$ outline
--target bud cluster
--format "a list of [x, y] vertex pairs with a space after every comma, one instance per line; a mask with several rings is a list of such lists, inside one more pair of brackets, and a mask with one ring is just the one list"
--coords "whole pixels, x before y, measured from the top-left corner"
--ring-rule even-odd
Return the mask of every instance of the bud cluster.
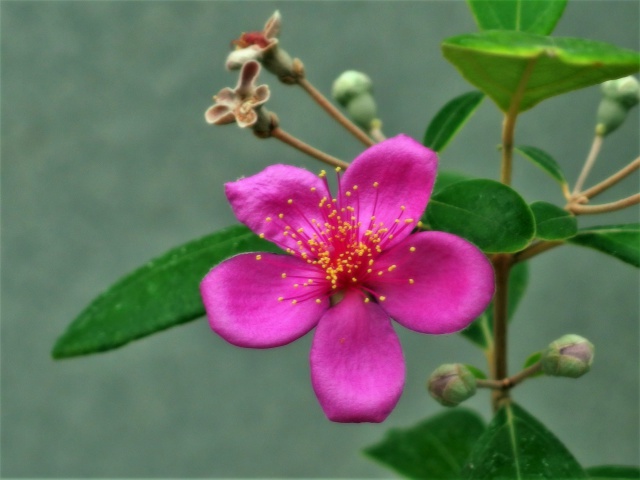
[[603, 97], [598, 107], [596, 133], [604, 137], [616, 129], [625, 121], [628, 111], [640, 102], [640, 86], [637, 79], [632, 76], [622, 78], [605, 82], [601, 86]]

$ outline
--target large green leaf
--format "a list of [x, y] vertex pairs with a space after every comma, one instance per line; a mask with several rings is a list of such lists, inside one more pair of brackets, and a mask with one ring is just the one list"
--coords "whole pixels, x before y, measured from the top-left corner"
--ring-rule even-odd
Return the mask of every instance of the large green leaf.
[[633, 466], [627, 466], [607, 465], [605, 466], [599, 466], [587, 468], [586, 471], [590, 478], [609, 479], [633, 480], [640, 479], [640, 468]]
[[565, 446], [542, 424], [518, 405], [512, 403], [504, 406], [499, 410], [485, 432], [474, 447], [459, 477], [466, 480], [487, 479], [508, 479], [512, 480], [531, 479], [564, 479], [562, 480], [588, 478], [585, 472]]
[[615, 225], [591, 227], [579, 230], [577, 235], [568, 240], [571, 243], [592, 248], [613, 256], [627, 263], [640, 267], [640, 223], [633, 223], [629, 224]]
[[475, 413], [461, 408], [457, 408], [442, 413], [406, 429], [391, 429], [380, 443], [367, 448], [363, 451], [369, 456], [406, 477], [445, 480], [458, 480], [460, 471], [472, 448], [485, 429], [484, 421]]
[[514, 148], [514, 150], [539, 167], [554, 179], [559, 182], [565, 192], [569, 192], [568, 184], [562, 170], [556, 160], [546, 152], [538, 148], [530, 146], [519, 146]]
[[272, 244], [261, 239], [243, 226], [234, 226], [178, 247], [151, 261], [122, 279], [97, 298], [71, 323], [55, 344], [52, 354], [55, 359], [99, 352], [119, 347], [131, 341], [205, 315], [199, 292], [199, 283], [211, 267], [237, 253], [253, 251], [278, 251]]
[[554, 38], [522, 32], [493, 30], [478, 33], [461, 35], [445, 40], [442, 45], [444, 55], [469, 82], [491, 97], [502, 111], [526, 111], [544, 99], [570, 91], [601, 83], [607, 80], [618, 78], [638, 72], [640, 64], [640, 58], [637, 52], [619, 48], [605, 43], [574, 38]]
[[423, 144], [428, 147], [437, 152], [441, 152], [476, 110], [485, 96], [482, 92], [476, 91], [472, 91], [456, 97], [450, 101], [438, 112], [430, 123], [424, 135]]
[[535, 233], [535, 225], [533, 215], [527, 204], [513, 189], [496, 181], [483, 179], [475, 179], [455, 183], [435, 194], [430, 201], [426, 213], [426, 221], [432, 229], [453, 233], [467, 239], [486, 252], [492, 253], [501, 252], [515, 252], [524, 248], [531, 240]]
[[536, 222], [536, 237], [545, 240], [553, 241], [558, 240], [563, 240], [572, 237], [577, 233], [577, 221], [574, 215], [559, 207], [547, 202], [539, 201], [531, 204], [530, 207], [534, 215]]
[[567, 0], [467, 0], [480, 30], [513, 30], [545, 35], [551, 34], [565, 8]]
[[434, 195], [450, 185], [463, 181], [470, 180], [471, 178], [469, 175], [453, 171], [443, 170], [439, 169], [437, 175], [435, 183], [433, 189], [432, 195]]
[[[528, 262], [520, 262], [513, 266], [510, 273], [508, 287], [508, 294], [507, 317], [509, 321], [513, 318], [518, 305], [524, 295], [528, 282], [529, 277]], [[493, 342], [493, 301], [483, 313], [467, 328], [460, 333], [465, 337], [486, 350], [492, 348]]]

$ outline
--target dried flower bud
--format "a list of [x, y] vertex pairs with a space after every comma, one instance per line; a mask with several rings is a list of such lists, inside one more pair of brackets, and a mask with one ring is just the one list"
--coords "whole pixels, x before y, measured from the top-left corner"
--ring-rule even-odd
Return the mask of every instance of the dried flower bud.
[[346, 107], [352, 99], [363, 94], [370, 94], [372, 90], [372, 81], [366, 74], [353, 70], [349, 70], [344, 72], [334, 81], [332, 89], [332, 96], [342, 106]]
[[577, 378], [588, 372], [592, 363], [594, 354], [594, 346], [586, 339], [578, 335], [568, 334], [551, 343], [543, 353], [541, 360], [542, 371], [547, 375]]
[[428, 390], [431, 396], [440, 403], [445, 406], [455, 406], [474, 395], [476, 391], [476, 380], [474, 376], [468, 368], [461, 364], [444, 364], [437, 368], [430, 377], [428, 383]]

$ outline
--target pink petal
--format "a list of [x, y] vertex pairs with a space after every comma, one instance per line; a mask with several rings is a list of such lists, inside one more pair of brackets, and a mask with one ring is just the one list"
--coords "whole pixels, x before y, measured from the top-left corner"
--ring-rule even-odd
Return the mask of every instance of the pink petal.
[[260, 85], [255, 89], [253, 103], [256, 106], [260, 105], [264, 103], [269, 99], [270, 95], [270, 91], [268, 85]]
[[[295, 288], [293, 284], [300, 281], [295, 276], [307, 277], [312, 273], [306, 263], [292, 256], [267, 253], [255, 254], [251, 253], [238, 255], [227, 260], [212, 269], [201, 282], [200, 291], [211, 328], [228, 342], [241, 347], [266, 348], [284, 345], [304, 335], [315, 326], [318, 320], [329, 306], [329, 301], [317, 287], [312, 291], [305, 291], [302, 286]], [[292, 304], [292, 298], [298, 298], [297, 304]], [[320, 303], [316, 303], [315, 298], [321, 298]], [[287, 273], [287, 278], [283, 278], [282, 273]], [[257, 261], [257, 254], [262, 258]], [[285, 297], [279, 302], [278, 297]], [[303, 301], [304, 296], [310, 298]]]
[[[357, 157], [344, 174], [341, 185], [344, 192], [356, 185], [358, 194], [344, 198], [348, 203], [359, 209], [359, 218], [362, 222], [362, 230], [367, 230], [370, 217], [375, 216], [377, 222], [383, 222], [387, 227], [391, 227], [396, 219], [400, 219], [403, 231], [394, 234], [394, 238], [384, 245], [389, 246], [395, 244], [408, 235], [419, 220], [425, 209], [435, 181], [437, 165], [437, 154], [406, 135], [399, 135], [369, 148]], [[407, 219], [414, 219], [412, 223], [403, 223]], [[375, 182], [379, 185], [376, 189]]]
[[476, 246], [457, 236], [442, 232], [422, 232], [411, 236], [384, 253], [376, 261], [374, 266], [384, 274], [374, 276], [367, 286], [377, 294], [387, 298], [379, 304], [391, 317], [407, 328], [423, 333], [436, 334], [453, 333], [466, 327], [487, 308], [494, 292], [494, 273], [490, 262]]
[[205, 112], [205, 120], [210, 124], [215, 124], [220, 125], [224, 124], [233, 123], [236, 119], [234, 113], [227, 106], [223, 105], [214, 105]]
[[[301, 248], [297, 243], [313, 233], [314, 226], [311, 222], [312, 218], [320, 222], [320, 209], [318, 205], [321, 197], [327, 195], [326, 188], [322, 180], [311, 172], [295, 167], [283, 165], [271, 165], [256, 175], [226, 184], [225, 191], [236, 217], [256, 233], [261, 234], [284, 249], [290, 248], [297, 253]], [[297, 232], [301, 227], [303, 232]]]
[[364, 298], [358, 291], [349, 291], [340, 303], [329, 309], [321, 319], [315, 332], [310, 356], [312, 384], [321, 406], [329, 419], [338, 422], [381, 422], [387, 417], [398, 401], [402, 392], [405, 376], [404, 360], [399, 340], [388, 317], [376, 303], [364, 303]]

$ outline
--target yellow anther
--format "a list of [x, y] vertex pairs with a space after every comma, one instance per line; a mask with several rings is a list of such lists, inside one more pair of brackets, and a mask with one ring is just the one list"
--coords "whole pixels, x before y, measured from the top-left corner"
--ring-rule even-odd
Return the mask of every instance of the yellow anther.
[[264, 233], [260, 233], [259, 236], [261, 238], [265, 238], [265, 234]]
[[400, 207], [402, 211], [403, 211], [407, 208], [403, 205]]
[[293, 299], [295, 300], [291, 300], [293, 301], [291, 302], [293, 305], [297, 304], [297, 300]]
[[332, 289], [337, 289], [337, 285], [334, 284], [332, 287]]
[[299, 232], [297, 233], [301, 233], [305, 230], [303, 229], [305, 228], [301, 227], [295, 231]]
[[410, 252], [414, 252], [416, 251], [416, 247], [413, 247], [413, 246], [409, 248]]
[[358, 281], [357, 278], [353, 277], [352, 279], [352, 283], [353, 281], [354, 283]]
[[278, 300], [279, 301], [283, 301], [284, 299], [284, 297], [278, 297], [277, 301]]
[[370, 259], [368, 263], [369, 266], [372, 266], [374, 264], [374, 260], [372, 259]]
[[282, 219], [284, 216], [283, 212], [282, 214], [281, 212], [279, 215], [278, 213], [278, 218]]
[[316, 187], [311, 187], [310, 190], [311, 192], [315, 192], [316, 191]]
[[379, 299], [381, 301], [385, 301], [386, 299], [386, 297], [384, 296], [380, 296]]
[[354, 185], [352, 188], [353, 190], [357, 190], [358, 189], [358, 185]]
[[293, 286], [294, 288], [298, 288], [299, 286], [299, 284], [294, 284]]
[[372, 273], [372, 269], [367, 269], [367, 273]]
[[319, 177], [322, 178], [326, 176], [326, 172], [325, 170], [321, 170], [319, 174]]
[[405, 219], [405, 223], [410, 224], [408, 223], [413, 223], [414, 221], [414, 219]]
[[261, 260], [262, 258], [262, 256], [260, 255], [256, 255], [256, 260]]
[[393, 264], [395, 265], [390, 265], [392, 266], [388, 267], [388, 271], [390, 272], [396, 269], [397, 267], [397, 265]]
[[413, 281], [415, 280], [410, 278], [409, 280], [409, 284], [414, 284], [415, 282]]
[[349, 197], [351, 196], [351, 192], [350, 191], [346, 191], [348, 192], [345, 192], [345, 195]]
[[384, 272], [382, 271], [378, 271], [377, 275], [378, 273], [378, 277], [379, 276], [383, 275]]
[[270, 217], [266, 217], [265, 220], [267, 222], [271, 222], [272, 220], [272, 218]]
[[379, 184], [378, 182], [374, 182], [373, 185], [374, 188], [376, 188], [380, 185]]
[[364, 301], [365, 303], [369, 303], [370, 301], [371, 300], [367, 297], [365, 297]]
[[283, 279], [287, 277], [287, 274], [286, 273], [282, 273], [281, 275], [281, 279], [282, 277]]
[[287, 202], [288, 204], [292, 204], [293, 202], [293, 200], [292, 199], [288, 199]]
[[417, 227], [421, 228], [425, 225], [420, 221], [418, 221], [417, 226]]
[[319, 298], [314, 301], [318, 304], [322, 303], [321, 302], [321, 298], [320, 300]]
[[342, 168], [338, 166], [339, 167], [335, 167], [335, 171], [339, 173], [342, 169]]

